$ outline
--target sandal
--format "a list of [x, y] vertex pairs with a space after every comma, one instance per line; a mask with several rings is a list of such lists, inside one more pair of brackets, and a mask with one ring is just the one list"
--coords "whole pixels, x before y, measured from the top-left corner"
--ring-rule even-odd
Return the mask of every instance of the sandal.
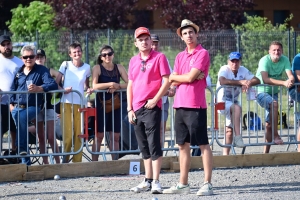
[[278, 137], [274, 138], [274, 143], [278, 145], [284, 144], [283, 143], [283, 141], [279, 135]]

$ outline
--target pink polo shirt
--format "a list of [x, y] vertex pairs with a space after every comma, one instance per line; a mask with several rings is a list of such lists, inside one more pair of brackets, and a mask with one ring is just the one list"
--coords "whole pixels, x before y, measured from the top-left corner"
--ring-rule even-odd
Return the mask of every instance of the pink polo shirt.
[[[129, 63], [129, 69], [128, 74], [129, 80], [132, 80], [132, 86], [133, 100], [132, 105], [134, 112], [142, 107], [143, 107], [148, 99], [152, 99], [158, 92], [161, 86], [162, 80], [162, 76], [169, 75], [170, 73], [169, 65], [165, 55], [159, 52], [151, 50], [150, 54], [145, 62], [145, 72], [141, 71], [142, 64], [142, 60], [140, 56], [140, 52], [137, 56], [132, 57]], [[162, 102], [160, 98], [157, 104], [161, 109]]]
[[[176, 94], [173, 106], [175, 108], [207, 108], [206, 101], [205, 93], [206, 83], [206, 79], [204, 78], [200, 80], [195, 80], [191, 83], [183, 83], [178, 86], [177, 85]], [[196, 48], [191, 54], [187, 52], [187, 48], [185, 51], [181, 52], [177, 55], [175, 59], [174, 70], [178, 75], [189, 73], [192, 68], [195, 68], [199, 70], [204, 72], [207, 77], [209, 69], [210, 63], [210, 59], [208, 51], [206, 50], [199, 44]]]

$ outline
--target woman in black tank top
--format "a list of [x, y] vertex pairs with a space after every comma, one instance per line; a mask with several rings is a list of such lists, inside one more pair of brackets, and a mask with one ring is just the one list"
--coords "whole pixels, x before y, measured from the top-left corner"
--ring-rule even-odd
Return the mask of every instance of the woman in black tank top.
[[[105, 113], [103, 106], [103, 101], [111, 99], [115, 95], [119, 93], [120, 96], [120, 92], [118, 90], [127, 88], [128, 76], [126, 70], [122, 65], [113, 63], [114, 53], [112, 47], [108, 45], [104, 45], [100, 50], [100, 53], [98, 59], [98, 64], [93, 67], [93, 89], [97, 92], [96, 97], [97, 121], [97, 136], [93, 142], [92, 151], [95, 152], [99, 152], [102, 141], [104, 136], [104, 132], [110, 132], [109, 136], [110, 140], [109, 147], [110, 151], [119, 151], [119, 144], [121, 121], [121, 109], [116, 109], [109, 113]], [[92, 159], [94, 162], [98, 160], [99, 155], [92, 154]], [[118, 154], [112, 154], [112, 159], [114, 160], [118, 159]], [[125, 82], [120, 84], [120, 77]], [[100, 92], [96, 90], [106, 90], [106, 92]]]

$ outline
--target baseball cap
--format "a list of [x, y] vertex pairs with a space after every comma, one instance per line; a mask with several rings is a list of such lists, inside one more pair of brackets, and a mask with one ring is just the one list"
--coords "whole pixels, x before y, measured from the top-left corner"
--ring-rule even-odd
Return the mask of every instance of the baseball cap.
[[177, 35], [181, 37], [181, 32], [182, 28], [189, 26], [191, 26], [196, 29], [196, 33], [200, 32], [199, 31], [199, 26], [198, 26], [191, 21], [187, 19], [183, 19], [185, 20], [182, 20], [181, 25], [177, 30], [177, 32], [176, 30]]
[[0, 45], [3, 41], [7, 41], [11, 42], [11, 38], [9, 36], [5, 35], [1, 35], [0, 38]]
[[239, 60], [243, 57], [242, 56], [239, 52], [231, 52], [229, 56], [229, 60], [231, 60], [235, 59]]
[[159, 36], [156, 34], [151, 34], [151, 39], [154, 41], [159, 41]]
[[145, 34], [149, 36], [150, 36], [150, 32], [148, 28], [142, 27], [140, 27], [136, 29], [134, 35], [135, 38], [138, 38], [140, 35]]
[[42, 49], [38, 49], [37, 51], [37, 55], [46, 56], [45, 51]]

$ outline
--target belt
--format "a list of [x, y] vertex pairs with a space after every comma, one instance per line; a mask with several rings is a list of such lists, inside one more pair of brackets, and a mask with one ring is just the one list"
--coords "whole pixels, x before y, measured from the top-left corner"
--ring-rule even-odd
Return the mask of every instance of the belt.
[[20, 104], [16, 104], [15, 107], [23, 108], [23, 109], [27, 107], [26, 105]]

